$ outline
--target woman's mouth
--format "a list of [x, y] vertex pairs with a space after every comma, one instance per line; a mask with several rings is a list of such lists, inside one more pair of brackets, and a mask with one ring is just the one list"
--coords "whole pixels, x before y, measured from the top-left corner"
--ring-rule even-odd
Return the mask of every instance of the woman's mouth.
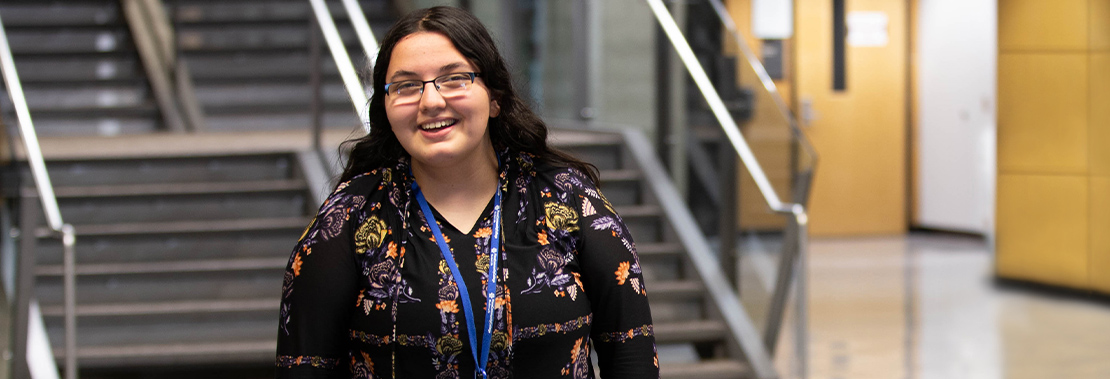
[[450, 119], [448, 120], [443, 120], [431, 122], [419, 125], [419, 128], [424, 131], [437, 131], [437, 130], [452, 126], [457, 123], [458, 120]]

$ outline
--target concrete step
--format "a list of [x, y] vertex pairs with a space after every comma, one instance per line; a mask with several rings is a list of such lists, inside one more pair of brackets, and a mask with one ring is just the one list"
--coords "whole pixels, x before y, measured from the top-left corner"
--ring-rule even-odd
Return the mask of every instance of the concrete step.
[[4, 27], [9, 30], [20, 28], [54, 28], [90, 26], [119, 24], [124, 22], [118, 1], [108, 0], [84, 0], [80, 2], [29, 2], [9, 3], [0, 5], [0, 12], [3, 16]]
[[728, 330], [724, 322], [712, 320], [696, 320], [692, 321], [655, 323], [654, 328], [657, 343], [661, 344], [682, 343], [722, 342], [727, 338]]
[[73, 197], [60, 199], [59, 204], [64, 220], [78, 226], [79, 230], [84, 227], [103, 227], [113, 225], [144, 223], [215, 221], [229, 221], [245, 219], [285, 218], [302, 216], [313, 205], [309, 205], [309, 194], [302, 188], [289, 190], [261, 192], [178, 194], [107, 197]]
[[[284, 269], [289, 261], [285, 258], [277, 257], [275, 258], [254, 258], [220, 259], [177, 261], [136, 262], [132, 263], [105, 263], [97, 264], [89, 263], [76, 265], [75, 272], [77, 276], [157, 274], [203, 273], [225, 271], [247, 271]], [[34, 272], [38, 276], [63, 276], [63, 265], [39, 265]]]
[[665, 223], [662, 214], [662, 210], [658, 205], [652, 204], [640, 204], [636, 205], [615, 206], [616, 211], [624, 222], [626, 227], [630, 232], [637, 243], [659, 242], [664, 240]]
[[[77, 316], [82, 318], [97, 317], [114, 317], [146, 315], [189, 314], [247, 312], [270, 312], [277, 314], [281, 298], [253, 299], [209, 300], [187, 300], [137, 303], [131, 302], [96, 304], [82, 304], [77, 306]], [[54, 318], [60, 318], [64, 316], [64, 308], [60, 305], [50, 305], [42, 307], [43, 317]]]
[[[90, 225], [75, 225], [76, 234], [82, 236], [106, 236], [164, 234], [185, 234], [231, 232], [258, 231], [277, 229], [303, 229], [311, 219], [306, 217], [281, 217], [277, 218], [186, 221], [160, 222], [153, 223], [149, 222]], [[52, 232], [43, 227], [36, 230], [37, 236], [46, 238]]]
[[269, 180], [226, 182], [197, 182], [168, 184], [164, 183], [155, 183], [108, 185], [76, 186], [59, 187], [55, 191], [55, 195], [59, 198], [103, 198], [149, 196], [190, 195], [235, 194], [248, 194], [274, 192], [303, 191], [306, 185], [302, 179], [277, 179]]
[[[271, 298], [279, 296], [284, 276], [284, 267], [247, 270], [196, 272], [183, 274], [164, 273], [101, 275], [86, 275], [77, 277], [77, 293], [78, 305], [183, 301], [199, 301], [238, 300], [252, 298]], [[62, 278], [58, 276], [41, 276], [36, 279], [36, 293], [42, 306], [58, 305], [62, 304]]]
[[[201, 155], [189, 157], [167, 157], [136, 159], [118, 158], [70, 160], [52, 160], [47, 165], [51, 179], [56, 187], [145, 184], [166, 184], [232, 182], [242, 182], [297, 179], [294, 158], [291, 154], [254, 154], [252, 155]], [[168, 139], [150, 143], [173, 143]]]
[[[241, 363], [272, 363], [276, 354], [277, 314], [263, 318], [252, 315], [243, 318], [226, 312], [194, 317], [186, 322], [169, 323], [161, 322], [158, 317], [141, 320], [126, 319], [127, 325], [112, 323], [113, 318], [107, 317], [84, 320], [78, 330], [78, 360], [82, 367], [129, 366], [149, 366], [195, 364]], [[56, 356], [63, 354], [62, 339], [64, 334], [60, 323], [52, 323], [46, 327]]]
[[125, 25], [110, 25], [84, 28], [69, 28], [58, 30], [32, 30], [11, 33], [7, 36], [14, 56], [29, 55], [51, 55], [55, 56], [73, 54], [127, 53], [134, 54], [135, 50], [133, 41]]
[[751, 374], [750, 369], [747, 365], [739, 361], [722, 359], [720, 360], [709, 360], [692, 363], [666, 363], [660, 365], [660, 379], [689, 379], [693, 378], [702, 379], [738, 379], [749, 378]]
[[[175, 21], [181, 24], [214, 24], [237, 23], [262, 23], [288, 21], [304, 21], [312, 15], [308, 2], [294, 1], [240, 1], [234, 2], [214, 3], [210, 1], [179, 1], [175, 14]], [[393, 18], [389, 11], [389, 2], [380, 1], [360, 1], [360, 6], [370, 22], [391, 22]], [[345, 8], [336, 4], [329, 4], [329, 9], [335, 19], [340, 22], [347, 19]]]
[[[236, 231], [223, 231], [186, 234], [108, 235], [94, 236], [82, 235], [77, 239], [76, 260], [78, 264], [92, 264], [158, 262], [169, 262], [197, 260], [286, 257], [295, 244], [302, 231], [307, 225], [307, 221], [303, 224], [285, 228], [252, 230], [247, 233]], [[45, 239], [38, 242], [36, 262], [42, 265], [61, 265], [62, 246], [57, 239]]]

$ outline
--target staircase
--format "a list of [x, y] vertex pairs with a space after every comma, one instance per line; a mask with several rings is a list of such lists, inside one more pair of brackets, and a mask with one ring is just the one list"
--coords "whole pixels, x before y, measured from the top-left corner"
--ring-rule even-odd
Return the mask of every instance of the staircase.
[[[313, 23], [314, 16], [307, 0], [176, 0], [167, 1], [177, 35], [178, 48], [191, 71], [197, 96], [206, 114], [208, 128], [213, 131], [278, 130], [302, 129], [314, 123], [312, 74], [318, 63], [321, 70], [320, 80], [322, 125], [348, 131], [357, 127], [359, 123], [326, 45]], [[343, 8], [337, 1], [331, 1], [329, 6], [351, 57], [364, 82], [369, 83], [365, 57]], [[389, 0], [362, 0], [360, 4], [377, 36], [383, 35], [397, 17]], [[319, 61], [313, 59], [313, 36], [318, 38], [317, 52]]]
[[[84, 0], [79, 2], [67, 1], [0, 1], [0, 11], [36, 127], [41, 135], [108, 135], [146, 133], [165, 130], [161, 116], [154, 100], [141, 62], [132, 42], [130, 31], [117, 0]], [[7, 115], [13, 112], [11, 102], [4, 96], [2, 108]]]
[[[48, 161], [48, 166], [65, 220], [75, 226], [77, 233], [78, 358], [85, 377], [117, 377], [158, 367], [186, 368], [211, 367], [217, 374], [244, 365], [260, 372], [272, 369], [280, 288], [289, 252], [317, 205], [294, 153], [263, 153], [244, 155], [146, 156]], [[61, 245], [54, 238], [45, 238], [37, 244], [36, 294], [42, 307], [48, 334], [60, 363], [63, 352]]]
[[[211, 377], [265, 377], [272, 374], [280, 286], [289, 251], [318, 205], [300, 156], [294, 153], [215, 154], [203, 152], [197, 154], [121, 157], [47, 161], [65, 219], [77, 228], [78, 354], [83, 376], [92, 378], [176, 372]], [[700, 280], [689, 266], [682, 247], [628, 152], [620, 135], [594, 132], [554, 131], [553, 144], [597, 165], [602, 175], [602, 188], [635, 237], [648, 286], [664, 378], [743, 378], [749, 370], [731, 353], [726, 325], [716, 317]], [[55, 353], [61, 362], [63, 344], [61, 247], [55, 238], [41, 238], [37, 247], [36, 291]]]
[[749, 373], [747, 365], [736, 357], [726, 324], [717, 317], [701, 280], [690, 266], [687, 254], [654, 196], [643, 181], [643, 173], [631, 156], [621, 135], [613, 133], [557, 131], [552, 136], [556, 146], [596, 165], [600, 171], [602, 183], [601, 188], [621, 216], [634, 238], [647, 285], [659, 354], [662, 378], [688, 379], [745, 378]]

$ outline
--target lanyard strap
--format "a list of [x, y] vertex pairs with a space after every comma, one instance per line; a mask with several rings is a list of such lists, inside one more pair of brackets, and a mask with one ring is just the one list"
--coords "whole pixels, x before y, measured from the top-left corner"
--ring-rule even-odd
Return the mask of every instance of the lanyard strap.
[[[501, 198], [500, 183], [494, 197], [494, 204], [492, 230], [489, 254], [490, 258], [489, 271], [487, 278], [485, 317], [483, 328], [485, 333], [475, 327], [473, 311], [467, 289], [457, 265], [426, 200], [417, 184], [413, 182], [415, 196], [422, 210], [426, 222], [429, 226], [444, 259], [449, 267], [462, 299], [464, 315], [473, 357], [476, 365], [475, 378], [486, 378], [486, 368], [490, 349], [496, 294], [497, 271], [500, 252], [499, 247], [501, 232]], [[481, 351], [477, 345], [477, 333], [483, 333]]]

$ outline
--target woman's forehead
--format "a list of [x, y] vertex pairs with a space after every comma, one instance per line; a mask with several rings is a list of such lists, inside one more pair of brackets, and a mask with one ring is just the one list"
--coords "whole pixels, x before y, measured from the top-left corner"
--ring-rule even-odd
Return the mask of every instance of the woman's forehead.
[[437, 73], [444, 73], [462, 70], [473, 70], [473, 65], [455, 47], [451, 40], [442, 34], [433, 32], [417, 32], [404, 37], [394, 46], [387, 72], [387, 79], [399, 76], [419, 76]]

